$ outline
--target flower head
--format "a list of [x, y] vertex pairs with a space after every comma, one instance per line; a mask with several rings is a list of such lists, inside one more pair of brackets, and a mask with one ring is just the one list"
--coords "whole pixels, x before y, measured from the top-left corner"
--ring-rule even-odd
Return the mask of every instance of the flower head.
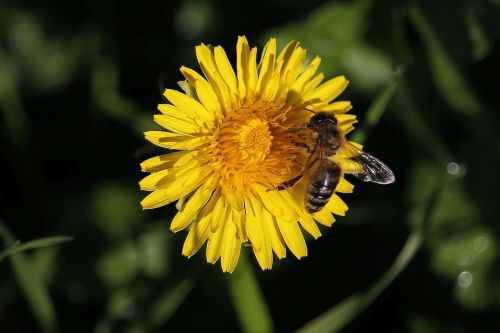
[[[190, 227], [182, 251], [183, 255], [191, 258], [207, 241], [206, 256], [208, 262], [215, 263], [220, 259], [223, 271], [232, 272], [236, 266], [242, 245], [250, 245], [262, 269], [271, 269], [273, 262], [273, 252], [280, 259], [285, 257], [287, 248], [298, 258], [307, 256], [307, 247], [301, 228], [317, 239], [321, 235], [317, 223], [330, 227], [335, 220], [332, 214], [344, 215], [348, 207], [335, 193], [322, 210], [313, 214], [308, 213], [304, 204], [304, 193], [307, 182], [306, 175], [292, 187], [279, 189], [280, 185], [301, 174], [307, 165], [311, 152], [307, 148], [311, 139], [306, 130], [300, 130], [300, 125], [307, 123], [313, 112], [326, 111], [334, 113], [342, 136], [351, 131], [356, 120], [356, 116], [345, 114], [352, 108], [349, 101], [332, 101], [340, 95], [348, 83], [344, 76], [338, 76], [323, 83], [323, 73], [316, 73], [320, 64], [319, 56], [307, 62], [306, 51], [296, 42], [291, 42], [278, 54], [275, 39], [269, 39], [257, 63], [257, 49], [250, 47], [245, 37], [238, 37], [236, 71], [232, 67], [222, 46], [212, 47], [202, 44], [196, 47], [196, 55], [203, 74], [182, 66], [180, 70], [186, 80], [179, 83], [184, 92], [166, 89], [164, 95], [170, 103], [157, 106], [161, 113], [153, 119], [167, 130], [145, 132], [146, 139], [158, 146], [176, 151], [148, 159], [141, 164], [142, 170], [151, 173], [140, 182], [141, 189], [152, 192], [140, 203], [146, 209], [161, 207], [177, 200], [177, 212], [171, 224], [171, 231], [177, 232]], [[342, 177], [354, 168], [341, 153], [332, 157], [342, 168], [342, 176], [334, 192], [347, 193], [352, 192], [353, 186]]]

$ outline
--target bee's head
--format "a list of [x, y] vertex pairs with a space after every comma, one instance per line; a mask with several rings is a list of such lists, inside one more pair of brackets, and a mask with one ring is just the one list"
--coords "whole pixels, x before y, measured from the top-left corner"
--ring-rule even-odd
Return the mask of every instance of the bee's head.
[[330, 124], [337, 125], [337, 121], [335, 117], [332, 113], [321, 111], [316, 113], [311, 117], [309, 122], [308, 127], [312, 129], [316, 128], [318, 125], [327, 123]]

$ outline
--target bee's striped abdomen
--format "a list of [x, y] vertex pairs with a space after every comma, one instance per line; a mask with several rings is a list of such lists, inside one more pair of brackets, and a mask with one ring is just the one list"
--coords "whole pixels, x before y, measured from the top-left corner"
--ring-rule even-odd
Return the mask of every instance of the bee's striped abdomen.
[[321, 163], [311, 176], [310, 181], [306, 189], [305, 198], [305, 205], [308, 212], [312, 213], [320, 211], [328, 202], [333, 194], [340, 179], [341, 173], [340, 167], [332, 161], [326, 159], [323, 163]]

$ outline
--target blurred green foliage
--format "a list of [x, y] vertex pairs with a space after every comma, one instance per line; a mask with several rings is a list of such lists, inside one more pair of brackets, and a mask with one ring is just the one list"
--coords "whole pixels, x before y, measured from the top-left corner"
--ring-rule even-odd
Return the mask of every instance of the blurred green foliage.
[[[497, 0], [351, 1], [222, 1], [188, 0], [173, 2], [65, 2], [54, 0], [38, 3], [21, 0], [0, 2], [0, 150], [4, 169], [0, 198], [0, 218], [3, 222], [0, 267], [0, 332], [81, 332], [230, 331], [329, 331], [494, 332], [500, 327], [500, 251], [500, 177], [495, 170], [500, 163], [499, 105], [500, 67], [500, 4]], [[141, 131], [155, 128], [152, 118], [164, 87], [176, 87], [180, 65], [195, 67], [194, 45], [201, 42], [223, 45], [232, 58], [239, 33], [261, 47], [270, 36], [276, 36], [281, 46], [292, 39], [300, 41], [311, 58], [319, 53], [325, 76], [345, 74], [352, 82], [342, 98], [352, 101], [362, 129], [357, 138], [365, 141], [365, 149], [386, 161], [395, 170], [397, 182], [388, 188], [356, 183], [355, 193], [344, 197], [351, 210], [317, 241], [308, 243], [310, 256], [298, 262], [292, 258], [276, 263], [272, 271], [261, 272], [249, 256], [230, 277], [205, 263], [203, 252], [188, 260], [180, 256], [183, 235], [172, 235], [167, 227], [176, 210], [173, 205], [153, 211], [142, 211], [137, 183], [141, 176], [139, 162], [162, 151], [144, 142]], [[63, 244], [60, 235], [72, 236], [74, 240]]]

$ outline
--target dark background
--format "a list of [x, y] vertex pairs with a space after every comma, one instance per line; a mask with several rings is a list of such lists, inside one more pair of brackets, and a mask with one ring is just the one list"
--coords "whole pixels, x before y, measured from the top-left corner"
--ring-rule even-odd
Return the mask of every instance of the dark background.
[[[447, 166], [452, 162], [460, 163], [460, 175], [446, 185], [431, 212], [422, 246], [407, 268], [369, 308], [347, 325], [345, 332], [499, 332], [500, 264], [498, 241], [500, 234], [500, 177], [499, 92], [500, 82], [500, 2], [495, 0], [461, 1], [286, 1], [210, 1], [197, 0], [154, 2], [105, 1], [68, 2], [52, 0], [48, 1], [0, 1], [0, 151], [3, 167], [0, 190], [0, 219], [21, 242], [60, 234], [75, 237], [71, 242], [23, 253], [35, 279], [42, 281], [57, 315], [56, 324], [60, 332], [240, 331], [240, 327], [227, 286], [229, 276], [204, 261], [204, 249], [189, 261], [180, 255], [184, 235], [168, 231], [175, 205], [143, 212], [138, 204], [143, 196], [136, 183], [143, 177], [138, 163], [162, 151], [145, 142], [142, 131], [156, 129], [152, 118], [164, 87], [176, 87], [181, 64], [197, 69], [194, 46], [201, 42], [223, 46], [233, 60], [237, 35], [244, 35], [260, 49], [269, 37], [277, 36], [280, 48], [292, 39], [300, 41], [311, 57], [318, 53], [323, 59], [321, 70], [328, 76], [344, 74], [352, 81], [342, 98], [351, 100], [362, 127], [366, 110], [393, 80], [396, 66], [403, 65], [405, 72], [383, 117], [365, 142], [365, 149], [386, 161], [396, 173], [397, 182], [387, 188], [355, 181], [355, 194], [342, 196], [350, 207], [346, 217], [338, 217], [332, 229], [322, 228], [323, 238], [308, 242], [309, 256], [298, 262], [290, 253], [285, 261], [275, 261], [272, 271], [261, 272], [254, 258], [250, 258], [277, 332], [294, 331], [355, 292], [366, 290], [389, 269], [436, 189], [447, 176]], [[0, 262], [0, 332], [35, 332], [41, 329], [19, 275], [7, 259]], [[169, 312], [156, 311], [163, 304], [170, 304]], [[176, 290], [183, 295], [176, 301], [172, 297]]]

